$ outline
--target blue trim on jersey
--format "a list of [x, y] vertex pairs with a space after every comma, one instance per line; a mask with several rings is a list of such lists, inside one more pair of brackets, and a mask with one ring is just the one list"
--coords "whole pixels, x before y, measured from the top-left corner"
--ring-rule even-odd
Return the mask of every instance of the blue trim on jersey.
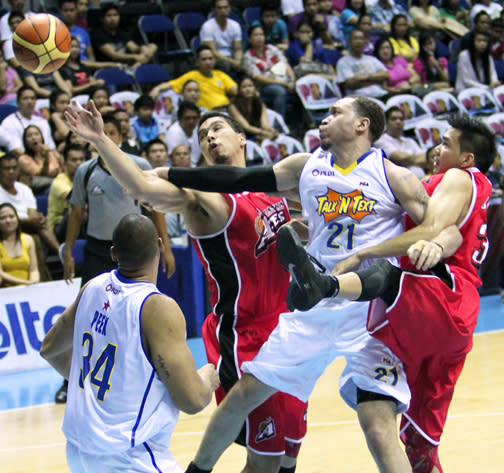
[[[365, 153], [355, 161], [357, 166], [359, 164], [371, 154], [375, 151], [373, 150], [371, 150]], [[334, 161], [334, 157], [332, 153], [331, 154], [330, 162], [332, 167], [334, 167], [335, 166]]]
[[151, 458], [152, 463], [154, 467], [159, 473], [163, 473], [161, 469], [157, 466], [154, 456], [154, 455], [151, 449], [148, 445], [147, 442], [142, 443], [149, 454]]
[[139, 411], [135, 424], [132, 430], [131, 441], [131, 447], [133, 448], [135, 445], [135, 439], [136, 431], [140, 422], [143, 411], [153, 380], [154, 380], [155, 371], [153, 368], [153, 370], [146, 389], [144, 393], [143, 397]]
[[390, 184], [384, 163], [386, 158], [388, 161], [388, 158], [384, 150], [380, 148], [380, 149], [382, 153], [382, 162], [384, 174], [386, 181], [391, 193], [394, 198], [395, 202], [399, 202]]
[[121, 282], [127, 284], [147, 283], [153, 284], [149, 281], [137, 280], [133, 280], [125, 278], [124, 276], [120, 274], [119, 270], [115, 269], [113, 272], [115, 276]]
[[139, 332], [141, 346], [144, 354], [146, 358], [153, 368], [154, 370], [155, 368], [152, 362], [147, 354], [143, 341], [142, 330], [142, 313], [143, 307], [147, 298], [154, 294], [159, 294], [159, 292], [154, 292], [149, 293], [144, 299], [140, 307], [139, 314], [139, 324], [140, 334]]

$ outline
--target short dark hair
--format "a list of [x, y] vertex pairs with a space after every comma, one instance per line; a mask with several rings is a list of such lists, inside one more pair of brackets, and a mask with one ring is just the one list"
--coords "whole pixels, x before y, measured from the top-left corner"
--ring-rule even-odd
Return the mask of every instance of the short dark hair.
[[122, 218], [114, 229], [112, 238], [114, 248], [118, 261], [119, 272], [122, 269], [136, 269], [152, 261], [156, 256], [158, 249], [158, 233], [154, 224], [149, 218], [139, 214], [128, 214]]
[[466, 152], [473, 153], [475, 158], [475, 165], [482, 173], [486, 173], [493, 162], [497, 153], [496, 136], [494, 132], [481, 120], [466, 114], [457, 114], [449, 117], [448, 122], [452, 128], [461, 132], [458, 140], [461, 152]]
[[58, 88], [55, 88], [51, 93], [49, 97], [50, 111], [52, 112], [57, 99], [62, 95], [68, 95], [68, 93]]
[[263, 4], [260, 8], [260, 17], [266, 11], [275, 11], [278, 15], [279, 5], [280, 7], [279, 2], [274, 2], [270, 1], [270, 2], [263, 3]]
[[74, 143], [65, 146], [63, 150], [63, 154], [64, 162], [66, 162], [70, 151], [81, 151], [84, 155], [84, 159], [87, 159], [87, 153], [88, 153], [85, 147], [81, 145]]
[[399, 107], [395, 105], [390, 107], [385, 111], [385, 115], [386, 121], [388, 121], [392, 113], [396, 112], [400, 112], [403, 116], [404, 119], [404, 111]]
[[93, 98], [96, 93], [97, 92], [101, 90], [105, 91], [108, 97], [110, 98], [110, 93], [108, 89], [105, 85], [99, 85], [91, 88], [89, 92], [89, 99], [93, 99]]
[[368, 118], [370, 120], [369, 135], [371, 143], [375, 142], [383, 133], [385, 128], [385, 114], [382, 107], [377, 103], [375, 101], [365, 97], [359, 96], [353, 96], [354, 101], [353, 106], [354, 110], [359, 116]]
[[201, 52], [207, 50], [209, 50], [213, 55], [213, 51], [212, 49], [209, 45], [205, 44], [202, 44], [197, 48], [196, 53], [196, 57], [199, 58]]
[[33, 88], [29, 86], [24, 85], [20, 87], [20, 88], [17, 92], [17, 101], [19, 101], [23, 92], [28, 91], [26, 90], [32, 91], [35, 95], [36, 97], [36, 94]]
[[135, 100], [134, 105], [134, 110], [137, 111], [142, 107], [149, 108], [153, 110], [154, 110], [155, 106], [155, 102], [154, 100], [150, 95], [146, 94], [142, 94]]
[[8, 20], [8, 24], [9, 24], [12, 18], [16, 18], [17, 17], [21, 18], [25, 18], [25, 15], [23, 11], [17, 10], [13, 10], [9, 13]]
[[59, 0], [58, 5], [59, 8], [61, 9], [63, 5], [63, 4], [68, 3], [72, 3], [76, 5], [77, 5], [77, 0]]
[[504, 19], [500, 18], [494, 18], [491, 23], [492, 27], [495, 27], [504, 29]]
[[201, 111], [198, 106], [191, 102], [183, 100], [179, 105], [177, 112], [177, 119], [180, 121], [186, 111], [190, 110], [195, 112], [199, 115], [201, 115]]
[[113, 124], [116, 128], [119, 133], [120, 133], [120, 124], [118, 120], [112, 115], [114, 114], [107, 114], [103, 116], [103, 119], [104, 125], [108, 123]]
[[116, 10], [119, 14], [120, 12], [119, 7], [115, 4], [112, 2], [107, 3], [103, 4], [100, 10], [100, 17], [102, 17], [102, 18], [111, 10]]
[[159, 144], [163, 146], [168, 153], [168, 148], [165, 142], [159, 138], [154, 138], [147, 143], [144, 148], [145, 153], [148, 154], [150, 150], [150, 148], [154, 145]]
[[198, 122], [197, 128], [198, 130], [205, 121], [211, 118], [219, 117], [225, 120], [231, 127], [235, 132], [244, 134], [245, 132], [239, 123], [227, 114], [220, 112], [208, 112], [201, 116]]

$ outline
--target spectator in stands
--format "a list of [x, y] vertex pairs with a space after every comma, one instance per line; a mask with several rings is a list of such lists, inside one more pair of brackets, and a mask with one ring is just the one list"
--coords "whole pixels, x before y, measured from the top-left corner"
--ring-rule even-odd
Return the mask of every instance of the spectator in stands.
[[48, 121], [51, 131], [52, 136], [56, 144], [56, 147], [65, 140], [70, 131], [67, 125], [63, 115], [65, 108], [70, 104], [70, 96], [62, 90], [54, 90], [49, 98], [49, 106], [50, 116]]
[[178, 120], [170, 126], [163, 141], [167, 144], [169, 154], [171, 155], [175, 146], [182, 144], [186, 145], [191, 151], [191, 161], [193, 165], [197, 164], [201, 155], [197, 131], [197, 124], [200, 117], [200, 109], [194, 103], [183, 101], [179, 106], [177, 113]]
[[[86, 150], [83, 146], [76, 144], [71, 144], [65, 148], [63, 152], [64, 162], [64, 171], [57, 175], [50, 187], [48, 201], [48, 209], [47, 222], [49, 229], [51, 229], [60, 243], [65, 241], [67, 222], [68, 224], [68, 212], [70, 205], [68, 201], [68, 197], [72, 189], [74, 175], [78, 167], [86, 161]], [[85, 234], [83, 225], [78, 238], [84, 238]]]
[[15, 30], [19, 23], [25, 18], [25, 14], [21, 11], [16, 10], [12, 10], [8, 15], [8, 26], [11, 32], [11, 34], [9, 38], [1, 42], [4, 55], [5, 59], [10, 66], [16, 69], [20, 67], [20, 65], [16, 58], [14, 54], [12, 42], [12, 34]]
[[469, 27], [469, 11], [460, 4], [459, 0], [442, 0], [439, 10], [441, 18], [449, 18], [457, 21], [463, 25]]
[[87, 13], [89, 8], [89, 0], [77, 0], [77, 7], [75, 24], [86, 30], [88, 29]]
[[289, 46], [289, 35], [286, 23], [283, 19], [279, 18], [277, 8], [274, 3], [266, 3], [261, 6], [260, 19], [253, 22], [250, 26], [254, 26], [258, 25], [262, 27], [265, 34], [265, 43], [277, 46], [281, 51], [286, 51]]
[[407, 15], [399, 14], [393, 17], [390, 30], [390, 40], [393, 46], [394, 54], [402, 57], [411, 64], [418, 56], [419, 50], [419, 45], [416, 39], [410, 33]]
[[[311, 25], [314, 33], [314, 38], [316, 41], [329, 47], [333, 47], [333, 41], [328, 29], [328, 21], [324, 14], [318, 13], [318, 0], [303, 0], [304, 11], [288, 18], [288, 29], [290, 34], [293, 35], [296, 30], [299, 23], [305, 21]], [[364, 0], [356, 0], [360, 2]]]
[[266, 111], [266, 107], [260, 98], [252, 78], [248, 76], [244, 76], [238, 81], [239, 90], [238, 95], [234, 98], [229, 107], [229, 113], [241, 126], [245, 131], [248, 139], [259, 141], [259, 142], [266, 138], [271, 139], [275, 139], [278, 135], [278, 131], [269, 124]]
[[141, 64], [150, 63], [157, 51], [157, 47], [155, 44], [139, 45], [134, 41], [132, 32], [127, 31], [119, 28], [120, 18], [119, 7], [111, 2], [102, 7], [101, 16], [102, 28], [97, 28], [92, 31], [91, 36], [93, 49], [97, 60], [102, 61], [112, 61], [135, 67]]
[[40, 278], [38, 269], [35, 245], [33, 238], [29, 235], [21, 232], [20, 221], [16, 210], [12, 204], [8, 203], [0, 203], [0, 287], [5, 287], [23, 285], [30, 285], [39, 282]]
[[244, 68], [259, 86], [259, 90], [262, 98], [268, 106], [284, 116], [286, 112], [287, 100], [288, 95], [295, 90], [295, 74], [283, 53], [276, 47], [265, 43], [264, 33], [261, 26], [251, 26], [249, 30], [248, 38], [250, 47], [245, 54], [244, 63]]
[[4, 57], [3, 50], [0, 49], [0, 104], [16, 105], [16, 94], [23, 84], [16, 70], [7, 63]]
[[131, 135], [130, 118], [128, 112], [124, 109], [120, 108], [111, 113], [112, 115], [119, 124], [122, 143], [121, 141], [120, 147], [123, 151], [130, 154], [139, 155], [141, 154], [141, 148], [137, 140], [133, 137]]
[[228, 74], [241, 69], [243, 55], [242, 40], [242, 32], [240, 24], [228, 16], [231, 10], [229, 0], [213, 0], [212, 3], [214, 16], [206, 21], [202, 26], [200, 32], [200, 37], [202, 44], [209, 45], [216, 59], [216, 68], [222, 70]]
[[[145, 147], [145, 157], [152, 167], [154, 169], [158, 167], [164, 166], [168, 165], [169, 158], [168, 149], [167, 145], [160, 138], [155, 138], [147, 143]], [[190, 154], [188, 151], [189, 161], [189, 168], [191, 164], [190, 161]]]
[[295, 67], [302, 63], [312, 64], [308, 68], [306, 73], [319, 73], [326, 75], [334, 76], [334, 63], [332, 63], [332, 57], [327, 53], [327, 49], [317, 45], [313, 38], [313, 30], [310, 24], [306, 22], [300, 22], [294, 36], [294, 38], [290, 43], [286, 55], [290, 65], [293, 67], [297, 77], [302, 76]]
[[411, 93], [413, 89], [420, 85], [420, 78], [411, 65], [402, 57], [394, 54], [392, 44], [388, 38], [381, 38], [376, 43], [373, 55], [377, 58], [384, 64], [388, 71], [389, 77], [387, 82], [384, 86], [385, 90], [391, 94], [406, 93]]
[[490, 37], [490, 48], [491, 54], [494, 60], [503, 60], [504, 56], [504, 21], [502, 18], [492, 19], [492, 23]]
[[450, 55], [450, 62], [457, 62], [458, 56], [461, 51], [468, 49], [473, 42], [473, 37], [476, 32], [487, 33], [491, 28], [491, 20], [489, 15], [485, 11], [481, 11], [473, 18], [473, 27], [470, 31], [460, 38], [455, 47], [454, 46]]
[[363, 50], [363, 54], [367, 54], [372, 55], [374, 52], [374, 46], [376, 42], [380, 37], [379, 35], [371, 35], [371, 31], [373, 30], [373, 27], [370, 15], [367, 13], [360, 16], [356, 24], [356, 28], [363, 32], [365, 37], [366, 42], [365, 46]]
[[60, 166], [56, 150], [51, 150], [45, 145], [42, 133], [36, 125], [30, 125], [24, 129], [23, 140], [24, 153], [19, 158], [19, 163], [20, 171], [19, 180], [31, 188], [35, 195], [44, 194], [48, 193], [50, 185], [55, 177], [60, 171]]
[[94, 78], [91, 69], [86, 65], [81, 62], [80, 53], [79, 39], [75, 37], [71, 37], [71, 52], [69, 58], [59, 71], [65, 83], [67, 88], [71, 91], [72, 95], [76, 95], [88, 93], [93, 87], [106, 85], [105, 84], [104, 80]]
[[375, 147], [382, 148], [390, 160], [397, 164], [408, 168], [421, 179], [425, 175], [423, 168], [426, 164], [426, 154], [414, 139], [403, 136], [404, 130], [404, 113], [398, 106], [392, 106], [386, 112], [386, 131], [374, 144]]
[[470, 11], [470, 19], [473, 20], [476, 15], [481, 11], [485, 11], [489, 15], [491, 19], [499, 18], [503, 8], [501, 4], [490, 0], [475, 0], [475, 1]]
[[327, 18], [328, 26], [328, 30], [331, 37], [335, 46], [342, 49], [344, 42], [344, 38], [342, 28], [341, 29], [340, 13], [335, 11], [333, 7], [333, 0], [318, 0], [318, 12], [323, 15]]
[[66, 138], [63, 142], [58, 145], [58, 151], [62, 157], [63, 155], [64, 149], [72, 145], [78, 145], [84, 148], [86, 155], [85, 160], [90, 159], [91, 155], [91, 148], [88, 142], [85, 141], [79, 136], [74, 133], [70, 131]]
[[418, 58], [414, 61], [413, 66], [414, 69], [420, 77], [421, 83], [433, 89], [451, 91], [452, 89], [449, 84], [448, 63], [447, 59], [443, 57], [438, 57], [436, 50], [436, 41], [434, 32], [430, 31], [423, 31], [420, 36], [420, 50]]
[[110, 95], [108, 90], [106, 86], [98, 85], [91, 89], [89, 93], [89, 100], [93, 100], [96, 106], [102, 115], [112, 113], [117, 109], [113, 106], [110, 101]]
[[417, 28], [421, 30], [426, 29], [442, 30], [444, 28], [443, 21], [438, 8], [432, 4], [432, 0], [412, 0], [410, 9], [409, 10], [409, 14]]
[[22, 86], [17, 92], [17, 104], [18, 110], [4, 119], [1, 125], [2, 137], [7, 140], [7, 147], [9, 151], [14, 150], [21, 155], [24, 149], [22, 140], [25, 128], [29, 125], [36, 125], [41, 131], [43, 135], [45, 143], [51, 151], [55, 149], [55, 145], [48, 122], [42, 118], [33, 114], [36, 101], [36, 95], [33, 89], [27, 86]]
[[369, 55], [364, 55], [362, 51], [365, 45], [365, 38], [362, 31], [355, 29], [350, 33], [349, 42], [350, 51], [348, 55], [343, 56], [337, 63], [337, 76], [336, 81], [344, 86], [346, 95], [360, 95], [368, 97], [378, 98], [386, 96], [387, 92], [384, 87], [389, 78], [387, 68], [381, 63], [379, 59]]
[[[15, 207], [21, 223], [21, 231], [32, 235], [36, 235], [36, 241], [39, 237], [45, 247], [55, 254], [58, 254], [59, 244], [56, 238], [52, 232], [47, 226], [46, 219], [44, 215], [37, 211], [37, 204], [35, 196], [29, 187], [18, 181], [19, 173], [19, 166], [17, 154], [9, 152], [0, 157], [0, 202], [9, 202]], [[45, 261], [45, 255], [42, 245], [37, 244], [37, 256], [39, 271], [47, 279], [47, 271]]]
[[159, 84], [151, 90], [150, 94], [155, 100], [161, 91], [172, 89], [177, 93], [181, 93], [183, 85], [189, 80], [195, 80], [199, 85], [201, 93], [197, 105], [208, 110], [221, 111], [226, 111], [229, 104], [229, 97], [237, 94], [237, 84], [230, 76], [223, 72], [215, 69], [215, 57], [211, 49], [208, 45], [201, 45], [196, 52], [196, 64], [199, 69], [190, 71], [175, 79]]
[[94, 62], [95, 58], [89, 35], [85, 29], [77, 25], [76, 26], [77, 14], [77, 0], [59, 0], [59, 12], [61, 20], [67, 27], [71, 36], [77, 38], [79, 42], [80, 58], [83, 61], [90, 60]]
[[133, 121], [132, 130], [142, 150], [144, 149], [146, 144], [152, 140], [159, 137], [160, 133], [160, 129], [157, 121], [153, 116], [155, 102], [151, 96], [144, 94], [137, 98], [134, 103], [134, 110], [137, 118]]
[[373, 4], [369, 11], [374, 28], [378, 28], [383, 30], [388, 33], [390, 33], [390, 27], [393, 17], [400, 14], [405, 15], [409, 22], [409, 18], [406, 10], [402, 4], [394, 1], [395, 0], [379, 0]]
[[356, 29], [358, 20], [360, 16], [366, 13], [366, 5], [364, 0], [346, 0], [345, 7], [340, 16], [345, 42], [348, 43], [349, 37], [351, 32]]
[[197, 104], [200, 98], [201, 94], [200, 88], [198, 82], [194, 80], [188, 80], [183, 86], [181, 91], [182, 99], [185, 101]]
[[[9, 27], [8, 21], [10, 12], [15, 11], [23, 12], [25, 8], [25, 0], [6, 0], [10, 8], [0, 19], [0, 42], [3, 42], [11, 38], [12, 38], [12, 31]], [[32, 11], [28, 11], [24, 14], [27, 16], [34, 14]]]
[[43, 74], [35, 74], [24, 68], [18, 68], [20, 76], [24, 84], [32, 88], [38, 98], [48, 98], [53, 90], [59, 89], [64, 91], [69, 95], [71, 95], [71, 90], [65, 82], [61, 75], [59, 69], [51, 73]]
[[494, 61], [490, 54], [489, 37], [487, 33], [475, 33], [473, 37], [473, 43], [468, 50], [462, 51], [459, 55], [457, 63], [457, 75], [455, 87], [456, 93], [459, 93], [466, 88], [471, 87], [478, 87], [488, 89], [492, 89], [500, 85], [497, 75]]

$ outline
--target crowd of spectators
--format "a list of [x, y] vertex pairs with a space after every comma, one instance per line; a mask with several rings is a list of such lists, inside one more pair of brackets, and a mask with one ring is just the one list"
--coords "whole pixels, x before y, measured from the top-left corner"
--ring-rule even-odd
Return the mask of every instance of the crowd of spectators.
[[[355, 94], [368, 96], [383, 102], [397, 94], [412, 94], [420, 97], [435, 89], [455, 94], [469, 87], [493, 90], [504, 80], [504, 17], [501, 4], [482, 0], [470, 5], [463, 0], [414, 0], [409, 4], [402, 0], [266, 0], [256, 10], [255, 18], [250, 19], [230, 0], [212, 0], [208, 17], [197, 32], [197, 41], [185, 40], [193, 47], [194, 59], [178, 60], [185, 73], [174, 74], [173, 64], [161, 62], [161, 49], [154, 43], [146, 43], [138, 33], [137, 20], [142, 11], [126, 22], [121, 13], [121, 5], [128, 2], [105, 3], [98, 0], [60, 0], [56, 11], [71, 33], [71, 53], [66, 65], [52, 74], [32, 74], [20, 67], [12, 51], [12, 33], [19, 22], [34, 12], [26, 11], [24, 0], [8, 0], [9, 9], [0, 19], [0, 105], [14, 105], [17, 110], [4, 118], [0, 126], [0, 146], [5, 154], [0, 159], [0, 204], [9, 201], [17, 212], [15, 216], [23, 234], [32, 235], [38, 263], [37, 272], [32, 265], [20, 280], [29, 281], [51, 277], [44, 269], [43, 256], [57, 254], [59, 245], [65, 242], [69, 210], [68, 198], [79, 165], [98, 156], [70, 132], [63, 119], [63, 111], [73, 97], [93, 99], [100, 112], [118, 128], [117, 142], [126, 153], [143, 156], [152, 169], [165, 164], [196, 167], [201, 159], [196, 127], [200, 115], [211, 110], [227, 112], [241, 124], [250, 142], [276, 141], [279, 134], [268, 113], [271, 109], [284, 118], [294, 137], [302, 141], [306, 131], [316, 126], [316, 120], [303, 107], [296, 90], [296, 80], [308, 73], [319, 73], [344, 95]], [[431, 162], [410, 131], [404, 131], [404, 109], [387, 110], [387, 132], [378, 143], [387, 151], [389, 158], [404, 166], [413, 166], [419, 177], [430, 172]], [[118, 88], [95, 76], [104, 68], [120, 68], [133, 78], [137, 67], [150, 63], [161, 63], [171, 74], [170, 80], [143, 87], [133, 86], [128, 89], [136, 94], [133, 99], [110, 103]], [[86, 202], [81, 198], [78, 224], [73, 229], [77, 236], [86, 237]], [[175, 216], [166, 216], [170, 236], [181, 236], [183, 223]], [[8, 235], [10, 248], [27, 248], [31, 238]], [[48, 199], [47, 219], [37, 211], [37, 199]], [[46, 116], [41, 116], [37, 105], [42, 98], [50, 100]], [[11, 209], [6, 207], [0, 219], [13, 220]]]

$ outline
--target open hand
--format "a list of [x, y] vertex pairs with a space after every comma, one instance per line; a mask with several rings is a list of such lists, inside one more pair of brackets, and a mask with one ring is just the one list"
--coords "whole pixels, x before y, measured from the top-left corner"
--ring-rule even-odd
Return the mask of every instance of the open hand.
[[104, 135], [104, 126], [102, 117], [93, 100], [90, 100], [88, 104], [88, 109], [86, 109], [76, 101], [72, 100], [71, 104], [66, 108], [64, 114], [66, 122], [71, 130], [85, 140], [93, 144], [99, 141]]

